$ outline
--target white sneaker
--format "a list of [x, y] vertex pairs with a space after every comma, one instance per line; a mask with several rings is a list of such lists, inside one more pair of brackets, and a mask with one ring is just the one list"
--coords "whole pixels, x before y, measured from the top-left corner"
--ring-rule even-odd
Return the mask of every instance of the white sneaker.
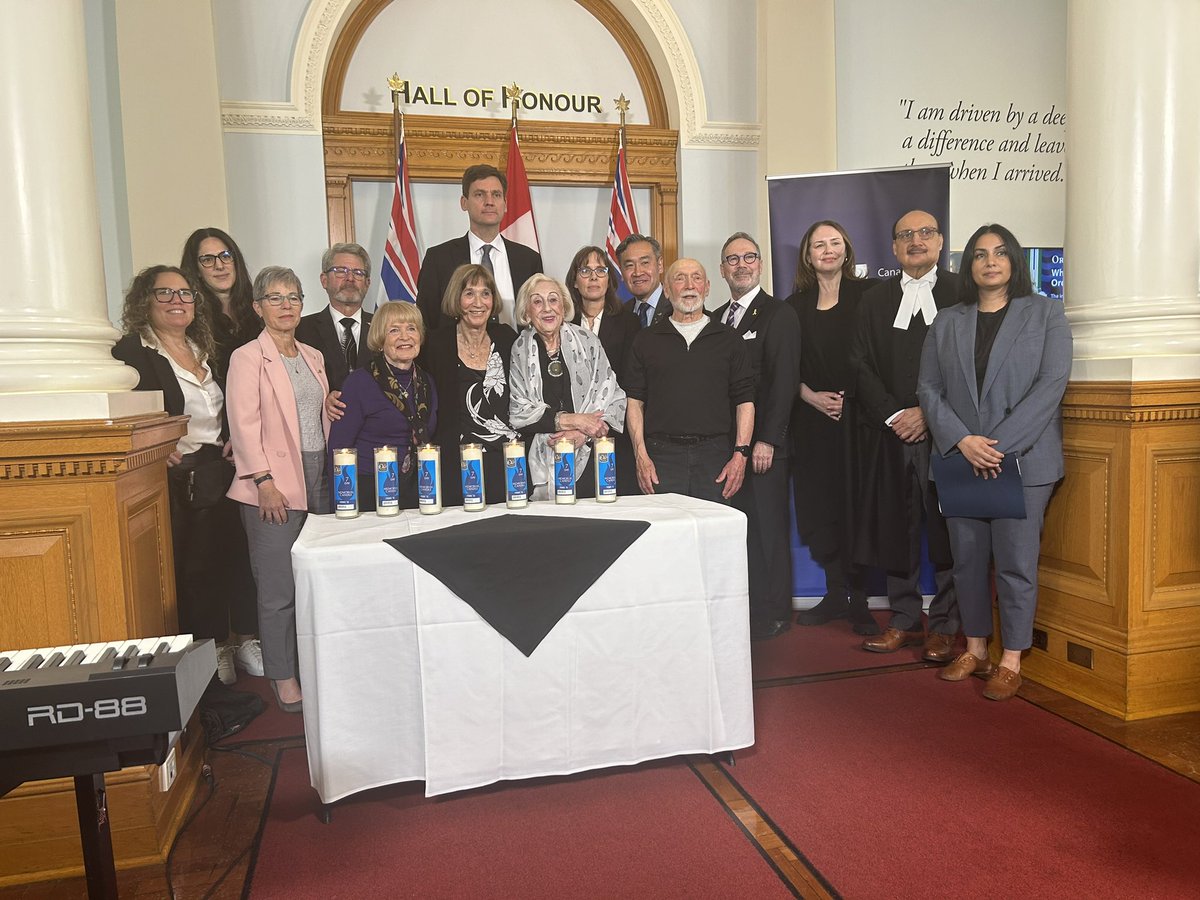
[[236, 647], [234, 658], [237, 666], [249, 675], [261, 677], [265, 675], [260, 641], [256, 639], [248, 639]]
[[221, 683], [228, 686], [234, 684], [237, 678], [234, 661], [236, 647], [230, 644], [217, 646], [217, 674]]

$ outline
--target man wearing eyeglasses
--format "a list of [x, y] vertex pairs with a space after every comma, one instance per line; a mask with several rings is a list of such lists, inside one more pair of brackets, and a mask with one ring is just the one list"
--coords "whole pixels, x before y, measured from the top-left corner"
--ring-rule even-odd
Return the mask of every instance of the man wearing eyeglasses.
[[[957, 303], [958, 276], [937, 266], [944, 241], [937, 220], [928, 212], [913, 209], [893, 225], [893, 251], [903, 271], [866, 291], [860, 304], [853, 352], [858, 369], [857, 396], [860, 425], [861, 492], [857, 506], [861, 514], [855, 530], [855, 562], [885, 569], [892, 620], [882, 635], [864, 640], [863, 649], [884, 654], [910, 645], [923, 646], [923, 659], [934, 662], [950, 662], [960, 621], [951, 573], [952, 562], [946, 525], [939, 511], [934, 486], [928, 479], [930, 447], [925, 419], [917, 401], [916, 388], [923, 341], [938, 311]], [[924, 513], [930, 558], [935, 567], [936, 591], [928, 612], [928, 632], [922, 626], [922, 595], [919, 585], [922, 519]]]
[[754, 429], [750, 460], [743, 487], [733, 498], [733, 505], [746, 514], [751, 636], [759, 640], [773, 638], [789, 630], [792, 608], [792, 578], [789, 511], [788, 431], [792, 406], [799, 384], [799, 321], [792, 307], [777, 300], [760, 288], [762, 262], [759, 245], [751, 235], [739, 231], [728, 238], [722, 248], [720, 274], [729, 287], [731, 300], [714, 311], [712, 318], [733, 328], [747, 349], [756, 379]]
[[356, 243], [338, 243], [329, 248], [322, 256], [320, 281], [329, 298], [329, 305], [320, 311], [304, 316], [297, 327], [296, 339], [317, 349], [322, 353], [331, 392], [339, 393], [348, 373], [368, 362], [370, 354], [366, 344], [372, 314], [361, 310], [370, 282], [370, 260], [366, 250]]
[[633, 232], [617, 246], [616, 256], [624, 282], [633, 298], [625, 303], [625, 309], [635, 314], [643, 328], [669, 318], [673, 311], [671, 301], [665, 292], [662, 281], [663, 273], [663, 261], [661, 244], [655, 238]]
[[517, 329], [513, 312], [516, 293], [530, 276], [544, 272], [542, 258], [536, 250], [505, 238], [500, 233], [500, 224], [506, 212], [507, 177], [492, 165], [476, 165], [467, 169], [462, 178], [461, 209], [468, 214], [469, 230], [466, 235], [429, 248], [422, 261], [417, 286], [417, 303], [423, 314], [427, 329], [432, 330], [453, 321], [440, 312], [443, 296], [454, 272], [459, 266], [471, 263], [478, 264], [491, 271], [500, 295], [496, 302], [493, 315], [501, 322]]

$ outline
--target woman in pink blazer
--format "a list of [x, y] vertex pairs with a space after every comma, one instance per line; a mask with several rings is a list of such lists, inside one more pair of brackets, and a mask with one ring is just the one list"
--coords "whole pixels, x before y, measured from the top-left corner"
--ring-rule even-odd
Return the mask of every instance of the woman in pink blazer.
[[265, 675], [270, 680], [280, 707], [287, 712], [301, 712], [302, 697], [297, 668], [295, 594], [290, 552], [308, 514], [329, 512], [329, 494], [325, 472], [326, 441], [330, 423], [324, 412], [324, 400], [329, 390], [321, 352], [295, 340], [294, 332], [301, 316], [303, 295], [299, 279], [290, 268], [267, 267], [258, 274], [253, 285], [253, 310], [265, 326], [258, 338], [237, 349], [231, 358], [227, 382], [227, 408], [237, 476], [227, 495], [240, 503], [258, 595], [259, 628]]

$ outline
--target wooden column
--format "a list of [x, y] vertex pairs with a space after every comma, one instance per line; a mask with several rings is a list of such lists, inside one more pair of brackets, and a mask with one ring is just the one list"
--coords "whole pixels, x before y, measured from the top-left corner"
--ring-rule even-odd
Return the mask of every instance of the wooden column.
[[[0, 423], [0, 648], [53, 646], [172, 634], [177, 631], [173, 561], [165, 460], [186, 430], [186, 419], [158, 413], [124, 419], [63, 422]], [[0, 885], [82, 873], [82, 861], [71, 778], [25, 784], [0, 800]], [[195, 789], [204, 746], [202, 735], [185, 735], [178, 747], [179, 773], [171, 792], [158, 791], [156, 766], [133, 767], [109, 777], [109, 800], [117, 866], [143, 865], [164, 859]]]
[[1067, 476], [1049, 505], [1043, 538], [1036, 628], [1045, 634], [1045, 649], [1033, 649], [1023, 663], [1024, 674], [1127, 721], [1200, 709], [1200, 381], [1074, 382], [1064, 400], [1064, 447]]

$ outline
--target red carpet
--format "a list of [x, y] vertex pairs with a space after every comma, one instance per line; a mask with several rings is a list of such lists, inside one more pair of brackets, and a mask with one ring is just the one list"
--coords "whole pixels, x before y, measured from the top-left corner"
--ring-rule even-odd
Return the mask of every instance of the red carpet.
[[357, 795], [334, 807], [332, 824], [322, 825], [314, 813], [318, 799], [310, 784], [303, 750], [283, 751], [248, 896], [256, 898], [415, 897], [561, 898], [566, 897], [789, 897], [791, 892], [693, 772], [683, 763], [655, 764], [572, 777], [518, 782], [434, 800], [423, 798], [420, 785], [401, 785]]
[[[793, 624], [789, 631], [776, 638], [752, 643], [753, 678], [756, 682], [772, 679], [878, 668], [921, 661], [921, 647], [907, 647], [894, 653], [880, 654], [864, 651], [861, 647], [864, 637], [853, 633], [850, 623], [841, 620], [818, 626], [802, 626]], [[876, 610], [873, 614], [881, 627], [886, 627], [891, 612], [886, 610]]]
[[921, 670], [756, 690], [756, 747], [739, 753], [730, 774], [845, 898], [990, 897], [1195, 898], [1200, 890], [1200, 863], [1196, 863], [1196, 837], [1200, 832], [1200, 786], [1017, 698], [1002, 704], [984, 700], [980, 680], [948, 685], [930, 671]]

